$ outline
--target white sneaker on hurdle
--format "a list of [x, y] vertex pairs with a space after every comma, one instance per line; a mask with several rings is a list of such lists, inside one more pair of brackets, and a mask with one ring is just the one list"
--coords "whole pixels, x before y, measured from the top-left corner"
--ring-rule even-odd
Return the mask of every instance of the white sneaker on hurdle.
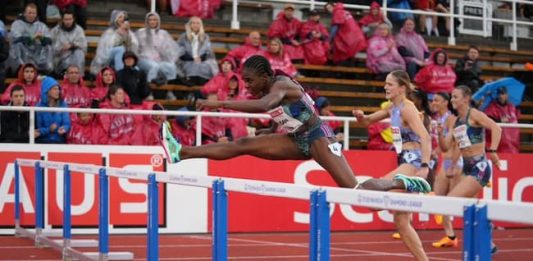
[[179, 154], [181, 150], [182, 146], [177, 139], [175, 139], [170, 131], [170, 127], [168, 122], [164, 122], [162, 125], [160, 133], [160, 141], [166, 155], [166, 157], [169, 163], [176, 163], [180, 161]]
[[415, 192], [428, 193], [431, 191], [431, 187], [429, 183], [424, 179], [420, 177], [414, 176], [409, 176], [402, 174], [396, 174], [394, 177], [395, 180], [400, 180], [404, 183], [406, 191], [411, 192]]

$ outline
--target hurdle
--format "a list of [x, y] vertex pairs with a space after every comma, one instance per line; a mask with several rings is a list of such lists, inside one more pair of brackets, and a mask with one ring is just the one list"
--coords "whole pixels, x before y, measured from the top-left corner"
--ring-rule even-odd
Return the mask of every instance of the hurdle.
[[[16, 234], [29, 236], [39, 244], [48, 245], [57, 250], [62, 251], [64, 260], [72, 257], [82, 260], [110, 260], [120, 257], [133, 259], [133, 254], [126, 252], [110, 253], [108, 238], [108, 194], [107, 181], [109, 177], [143, 180], [148, 182], [147, 260], [158, 260], [158, 183], [166, 183], [207, 188], [212, 188], [213, 205], [212, 260], [228, 260], [227, 244], [228, 240], [228, 192], [238, 192], [310, 201], [309, 260], [330, 261], [330, 242], [331, 238], [329, 203], [335, 203], [372, 208], [411, 212], [419, 212], [464, 217], [464, 242], [463, 261], [491, 260], [491, 220], [533, 224], [533, 203], [528, 203], [435, 196], [428, 196], [404, 193], [371, 191], [329, 187], [305, 186], [276, 182], [201, 176], [130, 170], [90, 165], [33, 160], [17, 159], [15, 163], [15, 212]], [[20, 227], [18, 175], [18, 166], [35, 167], [36, 179], [35, 193], [43, 193], [36, 184], [42, 182], [42, 168], [62, 169], [84, 173], [98, 174], [100, 181], [100, 203], [99, 253], [80, 253], [65, 243], [61, 245], [49, 240], [41, 234], [43, 226], [42, 214], [44, 210], [42, 204], [36, 206], [36, 226], [35, 233]], [[70, 232], [64, 232], [64, 240], [70, 240]], [[70, 220], [66, 218], [63, 227], [70, 226]], [[64, 186], [68, 186], [69, 178], [65, 177]]]

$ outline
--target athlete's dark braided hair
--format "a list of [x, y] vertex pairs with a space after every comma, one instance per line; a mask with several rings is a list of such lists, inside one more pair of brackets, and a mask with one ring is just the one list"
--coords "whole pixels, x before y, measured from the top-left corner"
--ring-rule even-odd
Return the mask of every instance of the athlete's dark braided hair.
[[267, 76], [271, 76], [275, 75], [268, 60], [264, 57], [260, 55], [253, 55], [246, 60], [244, 64], [244, 69], [249, 69], [259, 74], [266, 74]]

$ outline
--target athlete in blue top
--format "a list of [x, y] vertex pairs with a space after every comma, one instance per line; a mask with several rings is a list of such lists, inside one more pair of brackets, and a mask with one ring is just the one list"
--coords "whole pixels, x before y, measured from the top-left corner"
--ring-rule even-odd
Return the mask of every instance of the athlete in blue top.
[[[431, 153], [431, 141], [430, 136], [424, 124], [419, 112], [413, 103], [407, 99], [408, 95], [414, 90], [413, 86], [408, 75], [405, 71], [393, 71], [387, 75], [385, 83], [385, 97], [391, 101], [391, 105], [387, 108], [373, 113], [369, 115], [364, 115], [363, 111], [357, 110], [353, 111], [354, 116], [362, 123], [366, 125], [389, 118], [393, 135], [393, 145], [400, 158], [398, 167], [386, 175], [384, 179], [392, 179], [396, 176], [415, 177], [422, 179], [427, 178]], [[394, 221], [403, 242], [417, 260], [422, 261], [428, 260], [420, 239], [410, 221], [411, 213], [395, 211], [394, 216]], [[364, 183], [365, 184], [375, 182], [371, 180]]]
[[[199, 100], [195, 103], [199, 109], [206, 108], [223, 108], [252, 113], [265, 112], [270, 114], [274, 123], [274, 127], [268, 130], [260, 130], [258, 136], [241, 138], [235, 142], [211, 144], [203, 146], [189, 147], [183, 146], [173, 137], [168, 129], [168, 125], [164, 125], [162, 129], [162, 143], [170, 163], [175, 163], [183, 159], [196, 158], [206, 158], [220, 160], [228, 159], [242, 155], [250, 155], [269, 160], [304, 160], [312, 158], [326, 170], [340, 187], [351, 188], [359, 187], [363, 189], [380, 190], [384, 191], [394, 189], [408, 190], [414, 192], [428, 192], [428, 186], [422, 178], [399, 176], [391, 180], [376, 180], [370, 183], [358, 184], [353, 172], [342, 154], [341, 145], [335, 141], [334, 134], [328, 126], [321, 121], [311, 99], [296, 81], [286, 75], [275, 73], [267, 60], [263, 56], [256, 55], [251, 57], [244, 63], [242, 75], [248, 89], [252, 95], [259, 98], [254, 100], [235, 100], [219, 101]], [[275, 133], [275, 128], [283, 128], [286, 133]]]

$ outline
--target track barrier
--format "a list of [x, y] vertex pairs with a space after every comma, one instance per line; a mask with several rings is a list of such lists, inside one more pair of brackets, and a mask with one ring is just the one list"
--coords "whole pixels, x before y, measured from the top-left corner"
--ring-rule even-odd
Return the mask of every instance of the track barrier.
[[[148, 201], [147, 222], [147, 260], [154, 261], [159, 259], [158, 238], [158, 187], [160, 183], [168, 183], [189, 186], [212, 188], [213, 205], [212, 252], [212, 261], [228, 260], [228, 192], [238, 192], [306, 200], [310, 201], [309, 260], [316, 261], [330, 260], [330, 203], [337, 203], [379, 209], [437, 214], [464, 217], [464, 236], [463, 261], [491, 260], [491, 220], [533, 224], [533, 203], [526, 203], [421, 195], [404, 193], [371, 191], [329, 187], [304, 186], [285, 183], [228, 178], [209, 177], [121, 169], [87, 164], [74, 164], [61, 162], [21, 159], [16, 159], [15, 164], [15, 235], [28, 237], [34, 241], [37, 247], [48, 246], [62, 253], [63, 260], [77, 259], [82, 260], [134, 260], [133, 252], [109, 252], [109, 177], [142, 180], [147, 182]], [[94, 245], [95, 241], [76, 241], [72, 239], [71, 228], [71, 171], [99, 176], [99, 217], [98, 252], [80, 252], [74, 247]], [[52, 240], [43, 232], [45, 208], [43, 194], [43, 183], [44, 169], [63, 170], [64, 179], [63, 222], [62, 240]], [[20, 170], [22, 166], [35, 168], [35, 231], [20, 226]]]

